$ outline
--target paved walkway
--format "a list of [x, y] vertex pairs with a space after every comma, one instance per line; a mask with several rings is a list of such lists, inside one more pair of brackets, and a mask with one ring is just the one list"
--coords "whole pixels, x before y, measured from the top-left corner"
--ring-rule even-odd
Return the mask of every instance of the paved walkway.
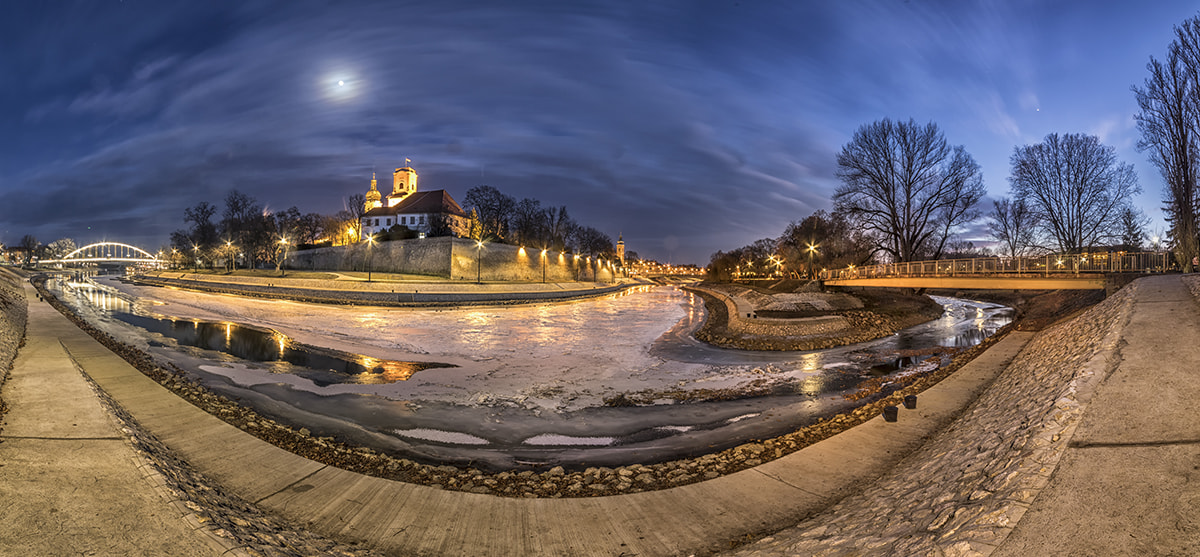
[[[316, 532], [399, 555], [685, 555], [723, 550], [734, 540], [790, 526], [856, 490], [891, 467], [949, 421], [1001, 372], [1032, 336], [1028, 333], [1013, 333], [950, 378], [922, 394], [917, 410], [902, 410], [897, 424], [875, 419], [835, 437], [764, 465], [717, 479], [661, 491], [608, 497], [575, 499], [513, 499], [442, 490], [359, 475], [310, 461], [261, 441], [188, 404], [131, 367], [42, 303], [32, 302], [28, 334], [32, 347], [60, 345], [79, 366], [135, 419], [198, 470], [240, 496]], [[111, 499], [106, 485], [96, 484], [55, 491], [65, 483], [47, 484], [56, 495], [91, 501]], [[102, 523], [88, 535], [107, 539], [126, 536], [124, 528], [104, 528]], [[38, 419], [65, 429], [69, 413], [55, 410]], [[186, 539], [186, 532], [166, 533], [166, 525], [145, 526], [167, 540]], [[87, 469], [89, 460], [107, 457], [82, 455], [70, 461]], [[136, 484], [137, 470], [113, 473]], [[67, 363], [61, 358], [50, 366], [63, 373]], [[5, 490], [17, 479], [0, 478]], [[34, 528], [21, 535], [37, 538]], [[164, 554], [188, 554], [183, 549]]]
[[1125, 329], [1117, 367], [1098, 388], [1048, 486], [994, 555], [1200, 555], [1200, 380], [1200, 306], [1177, 275], [1140, 279], [1130, 321]]
[[[34, 302], [29, 305], [29, 334], [2, 393], [10, 408], [0, 432], [0, 555], [216, 555], [226, 549], [214, 538], [194, 530], [200, 526], [186, 506], [163, 497], [154, 487], [154, 472], [145, 466], [59, 342], [59, 338], [74, 337], [79, 330], [46, 304]], [[32, 288], [25, 286], [30, 301], [35, 300]]]

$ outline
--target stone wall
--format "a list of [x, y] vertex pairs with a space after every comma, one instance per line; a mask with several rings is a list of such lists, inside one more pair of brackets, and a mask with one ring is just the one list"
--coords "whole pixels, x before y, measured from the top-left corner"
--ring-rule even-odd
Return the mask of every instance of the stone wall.
[[[0, 386], [2, 386], [12, 363], [15, 358], [20, 343], [24, 336], [27, 316], [27, 301], [24, 294], [22, 284], [23, 279], [15, 274], [5, 269], [0, 269]], [[0, 408], [4, 407], [0, 402]]]
[[540, 250], [487, 242], [480, 249], [473, 240], [441, 237], [383, 242], [369, 246], [365, 243], [292, 252], [285, 265], [287, 269], [325, 271], [367, 271], [368, 267], [375, 272], [424, 275], [457, 280], [508, 281], [531, 281], [564, 282], [577, 280], [611, 282], [615, 275], [607, 262], [601, 263], [592, 258], [549, 252], [543, 258]]

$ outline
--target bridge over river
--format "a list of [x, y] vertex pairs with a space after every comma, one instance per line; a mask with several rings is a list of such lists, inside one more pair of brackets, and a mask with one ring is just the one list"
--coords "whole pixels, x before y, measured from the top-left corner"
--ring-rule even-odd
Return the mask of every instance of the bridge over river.
[[828, 286], [894, 287], [911, 288], [1025, 290], [1083, 289], [1105, 289], [1111, 275], [1128, 274], [1149, 274], [1166, 272], [1171, 259], [1168, 252], [1096, 252], [1082, 254], [1060, 255], [1053, 254], [1035, 257], [995, 257], [894, 263], [861, 267], [851, 266], [843, 269], [822, 271], [818, 277]]

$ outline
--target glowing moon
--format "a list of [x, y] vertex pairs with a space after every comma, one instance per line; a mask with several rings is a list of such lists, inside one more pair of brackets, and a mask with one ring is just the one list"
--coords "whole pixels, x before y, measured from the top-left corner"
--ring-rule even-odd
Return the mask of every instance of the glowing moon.
[[339, 80], [338, 83], [339, 86], [344, 86], [345, 83], [344, 80]]

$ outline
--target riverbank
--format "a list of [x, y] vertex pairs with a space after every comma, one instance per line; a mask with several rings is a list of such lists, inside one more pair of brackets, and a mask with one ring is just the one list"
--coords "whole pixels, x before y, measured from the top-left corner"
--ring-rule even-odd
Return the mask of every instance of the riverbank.
[[654, 464], [637, 464], [613, 468], [597, 467], [571, 471], [558, 466], [545, 470], [491, 473], [477, 469], [427, 465], [339, 442], [329, 437], [314, 437], [309, 431], [280, 424], [196, 384], [182, 370], [159, 366], [148, 354], [113, 339], [76, 316], [59, 301], [46, 293], [48, 301], [83, 329], [145, 374], [207, 412], [258, 437], [299, 455], [337, 467], [379, 477], [455, 490], [515, 497], [588, 497], [657, 490], [720, 477], [780, 458], [865, 421], [879, 414], [884, 406], [899, 404], [905, 394], [916, 394], [945, 377], [1004, 336], [1003, 331], [982, 345], [959, 354], [951, 364], [928, 373], [905, 374], [890, 385], [872, 385], [863, 405], [853, 411], [833, 417], [777, 438], [748, 443], [709, 455]]
[[612, 294], [642, 283], [631, 279], [622, 279], [611, 283], [581, 282], [561, 283], [499, 282], [477, 283], [404, 275], [386, 275], [370, 279], [344, 273], [293, 272], [286, 276], [272, 276], [262, 273], [202, 273], [157, 271], [129, 277], [135, 284], [250, 297], [336, 305], [368, 305], [384, 307], [436, 307], [491, 306], [570, 301]]
[[[789, 311], [767, 310], [759, 317], [759, 311], [777, 305], [771, 302], [772, 292], [758, 292], [741, 285], [725, 284], [704, 284], [688, 289], [703, 298], [708, 316], [704, 323], [694, 335], [696, 339], [719, 347], [748, 350], [800, 351], [817, 350], [863, 342], [891, 335], [900, 330], [936, 319], [942, 314], [943, 307], [926, 296], [910, 295], [883, 289], [845, 294], [829, 294], [831, 302], [816, 302], [826, 310]], [[798, 316], [793, 318], [766, 317], [768, 315]]]
[[27, 317], [27, 303], [22, 290], [23, 279], [7, 269], [0, 269], [0, 417], [7, 409], [3, 397], [3, 388], [18, 351], [23, 344]]

